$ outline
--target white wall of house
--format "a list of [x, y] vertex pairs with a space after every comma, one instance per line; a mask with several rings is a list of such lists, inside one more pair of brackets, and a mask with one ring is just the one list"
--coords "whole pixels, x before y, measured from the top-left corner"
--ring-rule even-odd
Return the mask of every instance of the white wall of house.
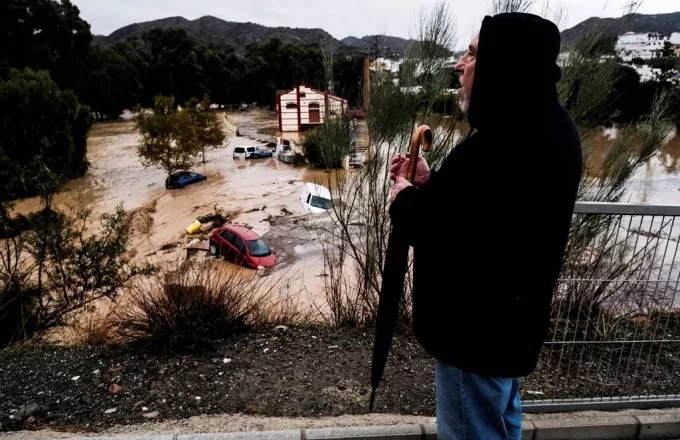
[[660, 33], [650, 32], [648, 33], [627, 33], [619, 36], [616, 45], [616, 52], [623, 61], [630, 61], [635, 58], [648, 59], [656, 58], [661, 50], [663, 50], [665, 42], [669, 40]]
[[307, 86], [302, 85], [297, 88], [289, 92], [281, 94], [277, 104], [279, 115], [280, 128], [282, 132], [297, 132], [301, 127], [320, 124], [324, 122], [326, 113], [326, 105], [331, 116], [336, 115], [342, 115], [347, 108], [347, 101], [339, 97], [315, 89]]

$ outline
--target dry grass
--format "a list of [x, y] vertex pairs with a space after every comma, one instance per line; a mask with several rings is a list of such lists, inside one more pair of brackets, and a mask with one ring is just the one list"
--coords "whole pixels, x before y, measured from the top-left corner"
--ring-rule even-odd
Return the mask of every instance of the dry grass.
[[92, 347], [101, 347], [109, 344], [116, 339], [116, 327], [112, 311], [106, 313], [102, 313], [97, 311], [92, 311], [81, 316], [72, 324], [68, 327], [67, 334], [70, 343], [77, 345]]
[[165, 349], [199, 349], [209, 347], [214, 342], [233, 335], [265, 327], [283, 324], [294, 324], [306, 321], [307, 316], [298, 306], [295, 295], [286, 288], [282, 278], [263, 277], [261, 272], [224, 266], [210, 261], [185, 261], [180, 267], [161, 272], [151, 277], [134, 280], [127, 295], [127, 306], [119, 311], [116, 318], [121, 336], [135, 340], [144, 340], [153, 346]]

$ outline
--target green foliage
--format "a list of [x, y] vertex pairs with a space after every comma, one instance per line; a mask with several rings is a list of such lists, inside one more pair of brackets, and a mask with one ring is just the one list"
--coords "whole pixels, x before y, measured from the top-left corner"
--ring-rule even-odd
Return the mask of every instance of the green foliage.
[[38, 72], [28, 69], [20, 71], [14, 70], [10, 72], [7, 80], [0, 82], [0, 198], [12, 199], [18, 197], [39, 194], [49, 194], [55, 192], [64, 178], [80, 176], [86, 172], [88, 165], [86, 158], [87, 146], [87, 137], [92, 121], [88, 108], [81, 105], [75, 95], [69, 91], [61, 91], [46, 72]]
[[350, 118], [343, 116], [337, 116], [326, 119], [324, 123], [314, 129], [305, 139], [302, 146], [305, 156], [310, 165], [315, 168], [332, 169], [342, 168], [345, 158], [349, 155], [351, 147], [351, 133]]
[[[277, 39], [253, 43], [247, 46], [244, 54], [237, 54], [233, 47], [223, 43], [206, 45], [193, 38], [183, 29], [152, 29], [115, 46], [102, 48], [93, 45], [89, 24], [80, 18], [80, 11], [69, 0], [6, 0], [0, 6], [0, 79], [7, 78], [11, 69], [29, 68], [48, 71], [59, 88], [73, 90], [80, 102], [88, 104], [99, 118], [117, 118], [124, 109], [132, 109], [138, 104], [146, 107], [153, 106], [155, 96], [174, 96], [180, 104], [192, 98], [208, 95], [216, 102], [225, 105], [256, 102], [261, 105], [274, 106], [277, 90], [289, 90], [303, 82], [325, 90], [323, 58], [319, 44], [285, 44]], [[341, 58], [333, 63], [338, 66], [338, 75], [332, 79], [338, 93], [345, 93], [357, 106], [361, 88], [355, 87], [362, 76], [347, 72], [356, 65], [358, 58], [350, 61]]]
[[138, 107], [137, 125], [141, 135], [138, 152], [144, 166], [159, 166], [169, 173], [190, 167], [193, 163], [195, 157], [201, 150], [194, 140], [194, 136], [191, 119], [187, 111], [177, 111], [174, 98], [160, 96], [155, 99], [155, 103], [152, 114]]
[[87, 64], [90, 53], [92, 37], [89, 24], [80, 18], [78, 8], [68, 0], [3, 0], [0, 5], [0, 77], [4, 77], [12, 67], [18, 69], [28, 68], [48, 71], [53, 81], [62, 89], [78, 90], [81, 83], [86, 77], [89, 69]]
[[194, 98], [188, 101], [187, 107], [177, 111], [174, 98], [159, 96], [155, 98], [155, 103], [152, 113], [137, 107], [138, 116], [136, 120], [141, 136], [138, 152], [144, 166], [158, 166], [166, 170], [170, 174], [175, 171], [191, 167], [196, 156], [202, 153], [205, 163], [205, 149], [219, 147], [224, 142], [226, 135], [217, 114], [210, 109], [210, 100], [206, 95], [201, 102]]
[[29, 338], [40, 331], [63, 324], [70, 314], [101, 298], [114, 298], [129, 279], [139, 274], [150, 274], [153, 270], [150, 266], [138, 267], [131, 266], [127, 252], [131, 235], [129, 214], [119, 206], [114, 213], [102, 215], [97, 233], [89, 230], [93, 210], [78, 205], [72, 218], [62, 213], [46, 209], [29, 216], [31, 230], [27, 233], [4, 240], [0, 253], [0, 325], [3, 329], [0, 346]]
[[134, 103], [140, 102], [142, 98], [142, 87], [141, 80], [138, 76], [138, 71], [132, 61], [119, 51], [111, 48], [102, 48], [94, 46], [88, 61], [89, 70], [88, 75], [79, 91], [81, 92], [81, 99], [90, 104], [98, 119], [117, 118], [126, 109], [130, 109]]
[[357, 108], [361, 107], [362, 100], [363, 80], [363, 72], [364, 58], [357, 56], [349, 56], [335, 59], [333, 66], [334, 86], [334, 90], [337, 95], [347, 99], [350, 107]]
[[323, 58], [318, 45], [297, 45], [283, 44], [279, 39], [273, 39], [268, 42], [248, 45], [245, 56], [246, 75], [241, 85], [243, 91], [249, 90], [244, 97], [244, 101], [265, 104], [273, 104], [277, 90], [291, 89], [303, 82], [313, 85], [319, 86], [324, 83]]
[[195, 98], [190, 99], [186, 105], [186, 109], [194, 134], [194, 141], [199, 149], [201, 149], [203, 161], [205, 164], [205, 152], [206, 148], [216, 148], [222, 145], [226, 138], [226, 133], [224, 132], [222, 124], [217, 114], [211, 110], [211, 105], [210, 98], [206, 95], [201, 103]]

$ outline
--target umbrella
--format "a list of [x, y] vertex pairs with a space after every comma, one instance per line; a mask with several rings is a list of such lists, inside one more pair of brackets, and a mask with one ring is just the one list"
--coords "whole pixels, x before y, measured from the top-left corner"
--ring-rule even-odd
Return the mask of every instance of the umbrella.
[[[371, 380], [372, 390], [369, 410], [373, 411], [377, 389], [381, 381], [398, 318], [400, 300], [403, 294], [403, 286], [408, 263], [409, 244], [405, 237], [407, 232], [393, 225], [388, 240], [377, 314], [371, 374]], [[432, 147], [433, 137], [431, 129], [425, 125], [421, 125], [416, 131], [413, 136], [410, 149], [407, 178], [410, 182], [414, 182], [421, 142], [425, 151], [429, 151]]]

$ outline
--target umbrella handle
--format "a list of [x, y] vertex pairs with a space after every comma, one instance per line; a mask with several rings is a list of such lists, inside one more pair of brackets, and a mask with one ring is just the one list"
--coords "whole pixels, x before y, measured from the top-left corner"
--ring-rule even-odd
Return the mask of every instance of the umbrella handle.
[[407, 174], [407, 179], [412, 183], [414, 183], [415, 176], [417, 168], [417, 160], [419, 156], [421, 142], [423, 151], [427, 152], [432, 149], [433, 139], [433, 134], [431, 128], [426, 125], [421, 125], [416, 130], [412, 138], [409, 156], [409, 164]]

